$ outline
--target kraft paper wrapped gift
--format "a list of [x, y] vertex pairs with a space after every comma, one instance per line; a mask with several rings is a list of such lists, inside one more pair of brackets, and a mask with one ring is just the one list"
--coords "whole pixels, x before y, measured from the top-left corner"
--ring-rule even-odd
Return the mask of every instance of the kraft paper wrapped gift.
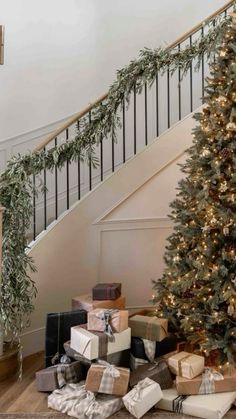
[[152, 341], [162, 341], [167, 335], [168, 324], [168, 320], [163, 318], [151, 317], [139, 315], [135, 315], [129, 319], [129, 326], [131, 329], [131, 335], [137, 337], [143, 338]]
[[171, 374], [167, 365], [167, 362], [163, 360], [159, 360], [154, 363], [150, 363], [143, 365], [139, 366], [136, 370], [131, 372], [130, 379], [130, 387], [134, 387], [137, 383], [147, 377], [158, 383], [160, 385], [161, 389], [167, 389], [172, 387], [173, 386], [173, 382]]
[[204, 364], [205, 362], [204, 357], [186, 352], [180, 352], [168, 358], [168, 365], [172, 373], [190, 379], [194, 378], [200, 374], [201, 374], [204, 369]]
[[130, 392], [123, 397], [123, 401], [126, 408], [131, 414], [137, 418], [140, 418], [154, 406], [162, 397], [162, 391], [159, 384], [147, 377], [143, 380], [138, 383]]
[[183, 395], [209, 394], [236, 391], [236, 369], [222, 374], [221, 372], [208, 368], [203, 371], [203, 374], [194, 378], [190, 380], [182, 377], [176, 376], [176, 387], [178, 394]]
[[178, 395], [176, 389], [171, 389], [163, 390], [163, 398], [157, 403], [156, 408], [183, 414], [189, 415], [200, 418], [207, 419], [219, 419], [223, 418], [233, 403], [236, 397], [236, 392], [230, 392], [214, 394], [206, 395], [182, 396]]
[[120, 333], [128, 328], [128, 310], [108, 309], [96, 309], [88, 312], [88, 320], [87, 329], [91, 331], [100, 331], [105, 333], [109, 336], [114, 333]]
[[82, 419], [94, 418], [99, 419], [106, 419], [118, 411], [123, 407], [123, 402], [121, 397], [112, 396], [112, 395], [99, 394], [95, 396], [91, 391], [86, 391], [84, 383], [79, 383], [77, 384], [70, 384], [59, 390], [55, 390], [48, 398], [48, 407], [69, 415], [75, 418]]
[[101, 332], [91, 332], [79, 326], [71, 327], [71, 348], [82, 355], [91, 360], [96, 359], [100, 357], [124, 350], [129, 349], [131, 340], [131, 332], [129, 328], [124, 331], [120, 333], [114, 333], [114, 341], [109, 341], [107, 335]]
[[88, 312], [97, 308], [110, 309], [115, 308], [113, 309], [118, 309], [122, 310], [125, 309], [125, 297], [121, 296], [115, 300], [101, 300], [93, 301], [92, 296], [91, 294], [86, 294], [72, 298], [72, 310], [84, 309]]
[[92, 290], [92, 296], [93, 300], [115, 300], [121, 296], [121, 283], [98, 283]]
[[78, 360], [70, 364], [58, 364], [54, 366], [36, 372], [36, 386], [38, 391], [45, 392], [50, 392], [62, 387], [67, 383], [76, 383], [84, 379], [86, 374], [83, 366]]
[[126, 368], [120, 368], [110, 364], [104, 361], [99, 361], [101, 362], [92, 364], [88, 372], [85, 385], [86, 390], [94, 392], [102, 393], [107, 394], [112, 394], [118, 396], [124, 396], [127, 392], [129, 382], [130, 374], [130, 370]]

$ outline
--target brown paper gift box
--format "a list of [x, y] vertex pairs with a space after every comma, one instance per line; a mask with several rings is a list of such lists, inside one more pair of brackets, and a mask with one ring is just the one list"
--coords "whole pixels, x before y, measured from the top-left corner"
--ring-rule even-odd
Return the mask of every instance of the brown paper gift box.
[[118, 309], [122, 310], [125, 309], [125, 297], [121, 296], [115, 300], [98, 300], [94, 301], [91, 294], [86, 294], [75, 297], [72, 298], [72, 310], [73, 310], [83, 309], [89, 312], [97, 308], [112, 309]]
[[97, 285], [93, 287], [92, 292], [92, 296], [93, 300], [114, 300], [120, 297], [121, 295], [121, 283], [98, 283]]
[[[58, 365], [54, 365], [56, 366], [49, 367], [36, 372], [36, 386], [38, 391], [45, 392], [49, 392], [53, 391], [59, 387], [58, 385], [57, 374], [57, 369]], [[76, 374], [76, 382], [78, 382], [84, 379], [86, 374], [83, 365], [78, 361], [73, 362], [73, 363], [66, 365], [68, 369], [69, 368], [73, 367]]]
[[[199, 391], [202, 380], [202, 375], [200, 375], [190, 380], [183, 377], [177, 376], [176, 379], [176, 388], [179, 395], [195, 395], [199, 394]], [[230, 374], [228, 373], [223, 374], [224, 378], [223, 380], [216, 381], [214, 382], [215, 386], [215, 393], [229, 392], [236, 391], [236, 369], [234, 369]]]
[[205, 360], [203, 356], [197, 355], [195, 354], [182, 351], [168, 358], [168, 365], [172, 373], [186, 378], [188, 379], [192, 379], [196, 377], [200, 374], [201, 374], [204, 369]]
[[[106, 387], [106, 390], [101, 391], [106, 394], [112, 394], [118, 396], [122, 396], [127, 393], [130, 375], [130, 370], [126, 368], [115, 367], [120, 373], [120, 377], [114, 378], [113, 385]], [[101, 382], [106, 366], [101, 365], [97, 364], [92, 364], [88, 372], [85, 385], [86, 390], [94, 392], [99, 392], [99, 389]]]
[[167, 335], [168, 331], [168, 320], [163, 318], [151, 317], [139, 315], [135, 315], [129, 319], [129, 326], [131, 329], [131, 336], [144, 338], [153, 341], [160, 341], [164, 339]]
[[[127, 329], [128, 327], [128, 311], [126, 310], [120, 310], [116, 312], [115, 312], [111, 315], [111, 319], [109, 323], [111, 327], [113, 332], [119, 333]], [[101, 315], [102, 315], [104, 310], [102, 309], [97, 309], [90, 311], [88, 314], [88, 322], [87, 326], [88, 330], [102, 331], [103, 333], [105, 326], [105, 322], [96, 316]]]

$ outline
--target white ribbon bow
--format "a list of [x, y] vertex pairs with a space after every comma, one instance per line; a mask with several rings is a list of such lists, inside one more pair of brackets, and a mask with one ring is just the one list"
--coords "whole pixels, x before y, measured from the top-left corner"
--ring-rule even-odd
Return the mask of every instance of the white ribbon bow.
[[203, 373], [202, 376], [202, 381], [199, 390], [199, 394], [210, 394], [215, 393], [215, 381], [217, 381], [224, 380], [224, 376], [219, 372], [210, 368], [205, 368]]
[[112, 328], [110, 324], [111, 319], [113, 314], [114, 314], [120, 311], [117, 309], [108, 309], [104, 310], [101, 310], [98, 314], [97, 312], [96, 317], [103, 321], [104, 321], [104, 333], [112, 340], [114, 340], [114, 337]]
[[135, 416], [136, 415], [135, 408], [135, 404], [139, 401], [141, 400], [141, 394], [143, 389], [148, 387], [154, 383], [148, 378], [144, 378], [146, 379], [141, 380], [138, 384], [134, 386], [132, 390], [125, 396], [126, 400], [126, 406], [131, 414]]
[[115, 365], [109, 363], [103, 360], [98, 360], [98, 364], [107, 368], [103, 371], [105, 372], [110, 376], [113, 378], [119, 378], [120, 376], [120, 372], [115, 366]]

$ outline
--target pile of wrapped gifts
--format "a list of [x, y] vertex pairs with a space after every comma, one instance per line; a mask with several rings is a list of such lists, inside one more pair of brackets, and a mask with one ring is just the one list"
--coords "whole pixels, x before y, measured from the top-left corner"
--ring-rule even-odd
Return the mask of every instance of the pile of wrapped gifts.
[[207, 367], [203, 356], [183, 351], [175, 335], [168, 333], [168, 321], [163, 318], [158, 318], [145, 311], [131, 316], [125, 308], [125, 298], [121, 295], [121, 283], [97, 284], [90, 294], [72, 298], [72, 312], [48, 314], [46, 328], [45, 364], [46, 368], [36, 373], [36, 383], [38, 391], [51, 392], [48, 398], [48, 406], [76, 418], [91, 418], [102, 419], [110, 416], [124, 407], [136, 418], [141, 418], [152, 408], [161, 409], [194, 416], [201, 418], [222, 419], [236, 399], [236, 370], [232, 367], [219, 369]]

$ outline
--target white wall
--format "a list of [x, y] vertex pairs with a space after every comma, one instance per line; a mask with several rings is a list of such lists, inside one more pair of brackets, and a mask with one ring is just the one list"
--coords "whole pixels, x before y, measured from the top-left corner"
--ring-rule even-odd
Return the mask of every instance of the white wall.
[[30, 131], [61, 119], [79, 110], [89, 102], [105, 92], [114, 78], [116, 69], [121, 67], [137, 56], [139, 50], [145, 46], [152, 47], [168, 44], [225, 3], [225, 0], [206, 0], [200, 3], [193, 0], [168, 0], [164, 1], [118, 0], [0, 0], [0, 23], [5, 25], [5, 65], [0, 67], [0, 141]]

